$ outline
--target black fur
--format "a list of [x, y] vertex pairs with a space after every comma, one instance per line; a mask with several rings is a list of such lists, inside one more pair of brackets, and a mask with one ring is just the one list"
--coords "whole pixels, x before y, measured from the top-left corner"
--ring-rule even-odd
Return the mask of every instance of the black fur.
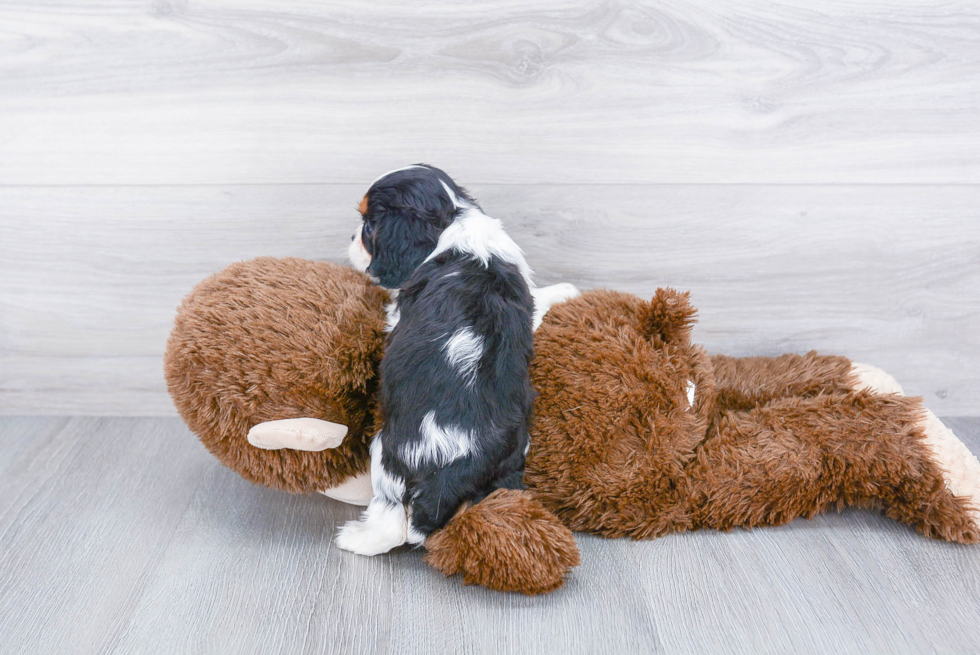
[[[423, 263], [435, 248], [440, 234], [458, 215], [439, 180], [444, 181], [461, 200], [477, 205], [440, 170], [428, 167], [396, 172], [375, 183], [368, 192], [368, 210], [364, 223], [375, 222], [363, 242], [373, 258], [369, 270], [384, 286], [401, 288], [396, 302], [400, 320], [389, 336], [381, 366], [381, 399], [383, 410], [382, 465], [386, 473], [405, 481], [405, 496], [397, 500], [409, 507], [411, 527], [425, 536], [445, 525], [463, 502], [477, 502], [496, 488], [521, 488], [533, 394], [527, 370], [533, 353], [532, 317], [534, 304], [526, 281], [516, 264], [492, 257], [487, 265], [465, 252], [447, 251]], [[426, 459], [415, 466], [404, 457], [405, 449], [424, 440], [420, 427], [427, 413], [434, 412], [437, 425], [468, 431], [475, 446], [470, 454], [444, 465]], [[482, 339], [483, 348], [471, 386], [446, 358], [446, 347], [450, 337], [466, 327]]]
[[435, 248], [441, 232], [452, 223], [456, 215], [454, 205], [440, 182], [445, 183], [460, 198], [478, 207], [473, 199], [446, 174], [439, 169], [423, 165], [418, 167], [394, 172], [376, 181], [367, 191], [368, 205], [361, 234], [363, 243], [372, 260], [367, 272], [382, 286], [391, 289], [400, 288], [422, 262]]

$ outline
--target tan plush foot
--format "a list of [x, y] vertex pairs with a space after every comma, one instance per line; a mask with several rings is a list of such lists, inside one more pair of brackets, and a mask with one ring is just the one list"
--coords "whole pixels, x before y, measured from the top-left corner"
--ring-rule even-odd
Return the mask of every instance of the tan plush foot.
[[931, 411], [925, 409], [925, 417], [921, 425], [925, 435], [926, 444], [933, 454], [936, 462], [943, 472], [947, 487], [953, 495], [967, 498], [972, 506], [971, 513], [974, 524], [980, 528], [980, 462], [949, 428], [944, 425]]
[[362, 506], [367, 506], [370, 502], [373, 496], [373, 492], [370, 472], [365, 472], [355, 477], [349, 478], [339, 485], [325, 490], [321, 490], [320, 493], [328, 497], [345, 503]]
[[879, 394], [895, 394], [904, 395], [903, 389], [895, 378], [881, 369], [870, 365], [858, 363], [852, 363], [851, 374], [855, 381], [854, 390], [858, 391], [866, 389]]
[[265, 422], [255, 425], [248, 432], [247, 439], [250, 444], [256, 447], [268, 450], [289, 449], [308, 451], [319, 451], [338, 447], [347, 433], [347, 426], [312, 418], [299, 418]]

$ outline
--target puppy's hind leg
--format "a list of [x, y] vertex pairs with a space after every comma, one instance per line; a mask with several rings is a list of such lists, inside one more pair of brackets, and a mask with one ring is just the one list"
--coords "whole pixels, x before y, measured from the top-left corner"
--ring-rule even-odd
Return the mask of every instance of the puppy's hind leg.
[[360, 521], [350, 521], [341, 529], [335, 541], [340, 548], [362, 555], [371, 556], [381, 554], [406, 543], [408, 535], [408, 527], [405, 507], [400, 504], [392, 504], [380, 499], [376, 498], [371, 501]]
[[371, 474], [374, 496], [359, 521], [350, 521], [341, 529], [336, 539], [337, 545], [341, 548], [358, 554], [370, 556], [384, 553], [407, 542], [409, 535], [407, 512], [402, 500], [404, 493], [404, 482], [386, 471], [381, 464], [382, 442], [382, 433], [378, 433], [371, 443]]

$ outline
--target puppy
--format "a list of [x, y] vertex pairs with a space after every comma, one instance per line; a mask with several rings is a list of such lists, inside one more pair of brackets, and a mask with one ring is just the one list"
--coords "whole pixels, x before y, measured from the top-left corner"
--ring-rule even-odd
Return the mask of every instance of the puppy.
[[363, 222], [348, 250], [352, 263], [383, 287], [393, 290], [394, 302], [389, 306], [388, 339], [380, 368], [383, 426], [370, 445], [373, 497], [360, 521], [349, 522], [336, 537], [339, 547], [364, 555], [380, 554], [403, 544], [422, 544], [428, 535], [445, 525], [462, 503], [476, 503], [497, 488], [522, 489], [523, 468], [529, 442], [528, 430], [533, 396], [528, 369], [533, 350], [533, 329], [551, 302], [578, 294], [570, 284], [550, 288], [536, 317], [531, 291], [531, 272], [521, 250], [504, 231], [499, 221], [484, 214], [477, 202], [441, 170], [424, 164], [389, 172], [371, 184], [359, 207]]

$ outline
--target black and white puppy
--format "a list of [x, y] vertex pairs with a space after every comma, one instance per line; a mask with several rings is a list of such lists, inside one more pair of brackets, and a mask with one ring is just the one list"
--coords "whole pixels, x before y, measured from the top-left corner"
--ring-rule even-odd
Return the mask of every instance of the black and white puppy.
[[351, 262], [396, 296], [388, 311], [390, 332], [381, 365], [381, 397], [384, 424], [371, 443], [372, 499], [360, 521], [349, 522], [336, 537], [339, 547], [364, 555], [380, 554], [403, 544], [422, 544], [428, 535], [444, 526], [463, 502], [476, 503], [497, 488], [522, 488], [523, 468], [529, 442], [528, 430], [533, 396], [528, 370], [533, 348], [533, 330], [550, 303], [578, 294], [572, 285], [550, 286], [536, 316], [529, 268], [519, 247], [504, 231], [500, 221], [485, 215], [478, 204], [442, 170], [424, 164], [390, 172], [372, 183], [359, 208], [363, 221], [348, 250]]

